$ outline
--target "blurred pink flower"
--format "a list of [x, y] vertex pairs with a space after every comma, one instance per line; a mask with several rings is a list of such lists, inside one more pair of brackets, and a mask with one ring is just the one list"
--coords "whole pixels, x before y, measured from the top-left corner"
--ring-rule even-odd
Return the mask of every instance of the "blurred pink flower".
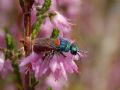
[[22, 37], [22, 35], [21, 30], [20, 30], [18, 25], [16, 24], [14, 25], [10, 28], [11, 35], [13, 36], [14, 40], [16, 40], [16, 41], [21, 39]]
[[13, 71], [13, 70], [10, 60], [5, 60], [5, 57], [3, 53], [0, 53], [0, 75], [4, 78], [6, 78], [9, 74], [9, 73]]
[[9, 21], [9, 16], [12, 16], [10, 14], [14, 7], [14, 3], [13, 0], [0, 0], [0, 20], [1, 24], [0, 22], [0, 27], [4, 27], [8, 25], [8, 24], [12, 22]]
[[113, 63], [110, 69], [110, 73], [108, 79], [108, 90], [119, 90], [120, 84], [120, 60], [119, 59], [114, 63]]
[[5, 11], [10, 11], [13, 7], [13, 0], [0, 0], [0, 10]]
[[16, 90], [16, 88], [13, 83], [8, 83], [6, 84], [5, 85], [5, 86], [3, 90]]
[[54, 76], [50, 75], [50, 76], [46, 78], [45, 83], [46, 85], [51, 87], [52, 89], [53, 90], [61, 90], [63, 86], [67, 86], [68, 83], [69, 82], [63, 79], [59, 79], [57, 82], [54, 80]]
[[0, 28], [0, 47], [5, 47], [5, 34], [3, 30], [3, 29]]
[[63, 14], [67, 17], [68, 17], [73, 20], [77, 19], [77, 17], [78, 17], [81, 10], [80, 5], [81, 7], [81, 0], [57, 0], [58, 6]]

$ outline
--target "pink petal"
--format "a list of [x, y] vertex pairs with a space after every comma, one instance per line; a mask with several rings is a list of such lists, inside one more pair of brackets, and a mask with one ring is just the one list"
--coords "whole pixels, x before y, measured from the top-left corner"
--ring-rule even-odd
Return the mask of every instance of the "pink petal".
[[33, 52], [29, 55], [29, 56], [23, 59], [19, 66], [21, 67], [26, 65], [27, 64], [33, 62], [31, 61], [35, 61], [39, 59], [41, 57], [39, 55]]
[[0, 71], [3, 69], [4, 63], [5, 62], [4, 55], [3, 53], [0, 53]]
[[59, 68], [57, 68], [53, 74], [53, 75], [56, 81], [57, 80], [61, 77], [61, 69]]
[[52, 72], [55, 72], [56, 68], [57, 70], [58, 65], [56, 56], [54, 56], [50, 62], [49, 66]]
[[39, 65], [39, 70], [38, 75], [35, 75], [39, 77], [36, 79], [38, 79], [45, 73], [46, 73], [47, 70], [45, 69], [48, 69], [49, 61], [49, 59], [44, 59]]
[[65, 79], [66, 80], [67, 80], [67, 76], [63, 63], [60, 63], [61, 68], [61, 72], [63, 76]]

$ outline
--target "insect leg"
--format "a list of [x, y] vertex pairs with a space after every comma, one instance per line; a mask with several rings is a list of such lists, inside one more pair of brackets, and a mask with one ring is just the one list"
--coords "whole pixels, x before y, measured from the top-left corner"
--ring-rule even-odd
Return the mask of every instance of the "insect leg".
[[[52, 51], [49, 55], [50, 58], [48, 59], [52, 59], [55, 53], [55, 51], [53, 49]], [[50, 57], [50, 55], [51, 55], [51, 56]]]
[[63, 55], [65, 54], [61, 51], [60, 50], [60, 54], [65, 57], [67, 56], [65, 55]]
[[48, 52], [47, 51], [43, 57], [43, 61], [45, 59], [50, 59], [48, 60], [52, 59], [55, 53], [54, 54], [54, 50]]
[[44, 56], [42, 58], [44, 61], [48, 56], [49, 58], [49, 52], [46, 52]]

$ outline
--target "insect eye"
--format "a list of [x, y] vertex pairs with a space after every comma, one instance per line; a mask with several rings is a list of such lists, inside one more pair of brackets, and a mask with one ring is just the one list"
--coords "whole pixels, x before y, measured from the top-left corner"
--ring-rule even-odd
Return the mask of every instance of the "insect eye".
[[71, 54], [76, 55], [78, 51], [78, 46], [74, 43], [72, 43], [70, 48]]

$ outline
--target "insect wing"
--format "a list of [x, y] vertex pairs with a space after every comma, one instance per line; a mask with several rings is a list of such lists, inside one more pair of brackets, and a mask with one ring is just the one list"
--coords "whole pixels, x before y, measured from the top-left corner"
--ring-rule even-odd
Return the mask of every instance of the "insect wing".
[[54, 43], [53, 45], [52, 42], [53, 44], [53, 39], [47, 38], [38, 38], [34, 40], [33, 41], [33, 50], [38, 53], [41, 52], [47, 51], [51, 51], [55, 49]]
[[50, 45], [50, 39], [48, 38], [38, 38], [34, 40], [33, 41], [33, 45], [37, 45], [42, 47], [45, 46], [43, 47], [47, 47], [51, 48]]

